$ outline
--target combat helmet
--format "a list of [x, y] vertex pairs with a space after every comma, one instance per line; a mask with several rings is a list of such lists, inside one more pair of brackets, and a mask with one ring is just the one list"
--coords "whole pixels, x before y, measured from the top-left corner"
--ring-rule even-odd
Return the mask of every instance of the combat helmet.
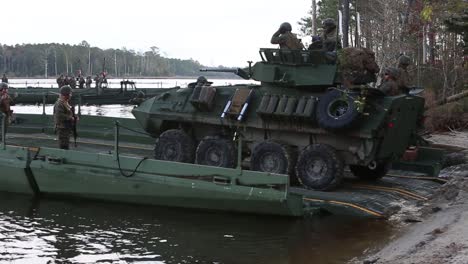
[[290, 23], [286, 22], [284, 22], [280, 25], [280, 29], [279, 29], [281, 33], [291, 32], [292, 31], [292, 27]]
[[197, 83], [207, 83], [207, 81], [206, 77], [202, 76], [199, 76], [197, 79]]
[[68, 85], [64, 85], [66, 86], [62, 86], [59, 91], [60, 93], [60, 95], [67, 96], [69, 96], [72, 92], [72, 88]]
[[410, 57], [409, 57], [405, 55], [401, 55], [398, 60], [398, 64], [403, 66], [407, 66], [411, 64], [411, 60]]
[[322, 26], [326, 29], [335, 28], [336, 26], [335, 20], [331, 18], [327, 18], [322, 21]]
[[0, 90], [6, 89], [10, 88], [9, 87], [8, 83], [2, 82], [1, 82], [0, 86]]

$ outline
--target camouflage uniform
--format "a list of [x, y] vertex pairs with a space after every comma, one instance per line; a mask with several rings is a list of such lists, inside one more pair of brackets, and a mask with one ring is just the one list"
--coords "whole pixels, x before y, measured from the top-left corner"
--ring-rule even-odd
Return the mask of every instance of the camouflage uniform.
[[[0, 95], [0, 112], [5, 115], [6, 120], [5, 125], [5, 132], [8, 127], [10, 123], [12, 114], [13, 111], [11, 110], [10, 106], [13, 105], [13, 101], [10, 96], [6, 93]], [[8, 89], [8, 85], [5, 83], [1, 83], [0, 88], [2, 92], [4, 88]], [[0, 129], [3, 125], [3, 123], [0, 123]], [[4, 118], [0, 116], [0, 121]], [[0, 134], [0, 138], [1, 140], [1, 136]]]
[[57, 81], [56, 79], [59, 88], [60, 88], [64, 85], [65, 79], [63, 75], [60, 75], [57, 79]]
[[[59, 98], [56, 102], [54, 106], [54, 118], [55, 128], [58, 136], [59, 146], [62, 149], [69, 149], [70, 137], [72, 134], [72, 126], [73, 114], [71, 108], [67, 100], [63, 99], [64, 98]], [[60, 91], [61, 95], [71, 94], [71, 88], [68, 86], [63, 86]]]
[[92, 80], [91, 76], [87, 76], [86, 79], [86, 88], [91, 88]]
[[409, 74], [407, 70], [407, 68], [410, 64], [411, 60], [408, 56], [402, 55], [399, 59], [398, 67], [399, 75], [398, 82], [398, 86], [401, 91], [405, 93], [409, 91], [411, 83], [411, 79]]
[[94, 77], [95, 85], [96, 90], [99, 86], [100, 88], [100, 79], [99, 75], [96, 74], [95, 79]]
[[313, 41], [311, 45], [310, 45], [308, 49], [311, 50], [321, 50], [319, 49], [326, 51], [335, 51], [337, 48], [337, 36], [336, 25], [333, 19], [329, 18], [327, 18], [322, 22], [323, 30], [322, 35], [321, 33], [320, 37], [316, 36], [313, 37]]
[[322, 41], [323, 45], [322, 49], [326, 51], [332, 51], [336, 50], [337, 46], [337, 38], [336, 33], [337, 35], [336, 28], [336, 27], [333, 28], [329, 30], [331, 31], [324, 31], [322, 34]]
[[0, 96], [0, 111], [4, 114], [8, 116], [6, 117], [10, 117], [12, 112], [10, 106], [13, 105], [13, 101], [11, 97], [7, 94]]
[[271, 39], [271, 44], [279, 44], [281, 50], [282, 49], [303, 49], [304, 47], [300, 40], [298, 39], [296, 35], [291, 32], [292, 28], [290, 24], [286, 22], [282, 24], [281, 24], [280, 28], [274, 33]]
[[79, 88], [82, 89], [83, 89], [86, 81], [85, 80], [83, 76], [79, 76]]
[[386, 68], [384, 72], [384, 76], [383, 81], [379, 88], [385, 95], [390, 96], [395, 96], [401, 94], [401, 90], [399, 89], [397, 81], [398, 79], [398, 69], [394, 68]]
[[68, 85], [73, 89], [77, 88], [76, 87], [76, 81], [75, 77], [71, 76], [72, 77], [69, 77], [68, 81]]

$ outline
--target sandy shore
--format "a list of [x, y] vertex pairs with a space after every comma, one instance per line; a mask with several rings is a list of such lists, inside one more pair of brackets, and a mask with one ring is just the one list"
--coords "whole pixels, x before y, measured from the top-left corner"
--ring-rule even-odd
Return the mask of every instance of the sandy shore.
[[[440, 176], [450, 179], [430, 200], [420, 207], [416, 208], [404, 208], [389, 220], [401, 229], [390, 242], [378, 251], [350, 261], [350, 263], [381, 264], [446, 264], [450, 263], [459, 264], [468, 264], [468, 163], [447, 167], [441, 172]], [[466, 163], [468, 159], [468, 131], [466, 132], [455, 132], [432, 136], [430, 140], [439, 144], [450, 145], [462, 149], [456, 154], [465, 158]]]

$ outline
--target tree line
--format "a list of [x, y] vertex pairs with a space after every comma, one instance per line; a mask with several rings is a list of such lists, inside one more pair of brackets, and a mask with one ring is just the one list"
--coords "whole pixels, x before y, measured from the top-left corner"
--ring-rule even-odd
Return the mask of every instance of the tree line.
[[414, 84], [431, 89], [439, 96], [444, 98], [467, 89], [468, 69], [468, 2], [464, 0], [447, 0], [443, 1], [435, 0], [311, 0], [311, 7], [307, 16], [302, 18], [298, 23], [301, 28], [301, 34], [305, 36], [316, 35], [320, 29], [320, 21], [329, 17], [338, 19], [338, 10], [342, 13], [341, 36], [343, 47], [364, 47], [372, 49], [376, 55], [376, 62], [383, 68], [396, 65], [398, 57], [403, 54], [411, 57], [413, 63], [412, 72]]
[[77, 45], [61, 44], [57, 43], [35, 44], [0, 45], [0, 70], [10, 77], [55, 77], [62, 74], [67, 75], [77, 75], [79, 71], [85, 76], [98, 74], [105, 70], [110, 76], [117, 77], [148, 77], [195, 76], [199, 75], [199, 69], [203, 67], [200, 63], [192, 59], [186, 60], [167, 58], [161, 56], [159, 49], [155, 46], [144, 52], [139, 52], [129, 49], [124, 48], [120, 49], [101, 49], [97, 47], [92, 47], [87, 41], [83, 41]]

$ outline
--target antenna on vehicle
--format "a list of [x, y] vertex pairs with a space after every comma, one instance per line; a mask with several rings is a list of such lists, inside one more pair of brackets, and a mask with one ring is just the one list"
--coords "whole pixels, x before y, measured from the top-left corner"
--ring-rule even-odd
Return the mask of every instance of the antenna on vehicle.
[[337, 39], [339, 39], [341, 43], [342, 46], [343, 42], [343, 35], [342, 18], [342, 11], [340, 10], [338, 10], [338, 28], [337, 35], [338, 33]]

